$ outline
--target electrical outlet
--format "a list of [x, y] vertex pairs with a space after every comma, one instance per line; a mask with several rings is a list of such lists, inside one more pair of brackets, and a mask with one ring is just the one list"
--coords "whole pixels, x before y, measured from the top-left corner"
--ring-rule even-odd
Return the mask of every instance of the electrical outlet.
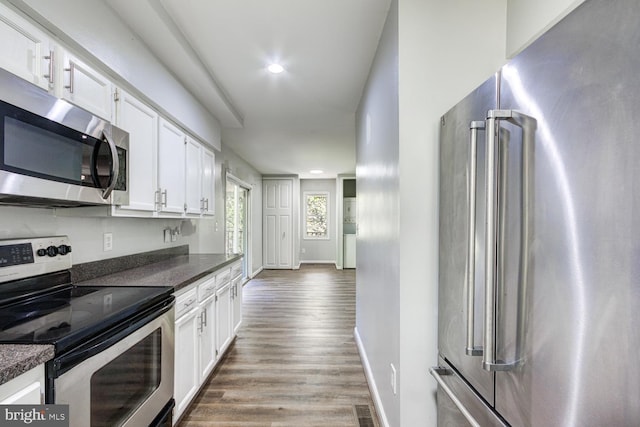
[[164, 243], [170, 243], [171, 241], [172, 236], [171, 229], [168, 228], [163, 230], [164, 232]]
[[301, 248], [301, 253], [304, 254], [306, 253], [306, 249], [305, 248]]
[[113, 237], [112, 233], [108, 232], [110, 233], [104, 233], [103, 236], [103, 251], [111, 251], [113, 248]]
[[393, 363], [390, 364], [391, 372], [391, 387], [394, 395], [398, 394], [397, 393], [397, 376], [396, 369]]

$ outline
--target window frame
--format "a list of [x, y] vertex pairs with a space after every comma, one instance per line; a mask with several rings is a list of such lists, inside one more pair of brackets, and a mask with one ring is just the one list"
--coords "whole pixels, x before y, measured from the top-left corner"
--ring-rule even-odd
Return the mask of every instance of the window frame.
[[[303, 191], [303, 240], [331, 240], [330, 231], [331, 231], [330, 226], [331, 226], [330, 219], [330, 193], [327, 191]], [[326, 201], [326, 234], [323, 236], [311, 236], [307, 235], [307, 221], [308, 217], [307, 202], [309, 196], [321, 196], [325, 197]]]

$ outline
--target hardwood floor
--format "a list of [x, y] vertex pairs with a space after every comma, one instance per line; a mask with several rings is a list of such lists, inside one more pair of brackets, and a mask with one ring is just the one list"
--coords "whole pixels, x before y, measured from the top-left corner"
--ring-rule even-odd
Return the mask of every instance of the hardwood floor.
[[243, 287], [243, 324], [232, 347], [181, 421], [180, 427], [221, 426], [271, 427], [300, 426], [375, 426], [379, 426], [353, 335], [355, 323], [355, 270], [337, 270], [332, 265], [303, 265], [300, 270], [265, 270]]

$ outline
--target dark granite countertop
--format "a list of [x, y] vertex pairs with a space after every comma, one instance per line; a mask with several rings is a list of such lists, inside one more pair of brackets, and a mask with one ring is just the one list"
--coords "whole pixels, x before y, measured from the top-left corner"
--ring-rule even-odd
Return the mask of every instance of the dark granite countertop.
[[3, 384], [37, 366], [51, 360], [54, 356], [54, 345], [33, 345], [11, 344], [0, 345], [0, 384]]
[[241, 258], [242, 255], [234, 254], [230, 255], [222, 254], [191, 254], [177, 256], [158, 262], [82, 281], [74, 283], [79, 286], [171, 286], [177, 291], [207, 275]]

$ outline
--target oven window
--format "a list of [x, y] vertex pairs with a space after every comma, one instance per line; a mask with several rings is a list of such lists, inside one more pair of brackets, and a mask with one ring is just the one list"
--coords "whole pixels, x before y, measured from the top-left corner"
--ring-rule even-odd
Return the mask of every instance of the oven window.
[[161, 379], [161, 329], [159, 328], [92, 375], [90, 387], [91, 399], [91, 427], [110, 427], [121, 424], [128, 419], [159, 386]]

